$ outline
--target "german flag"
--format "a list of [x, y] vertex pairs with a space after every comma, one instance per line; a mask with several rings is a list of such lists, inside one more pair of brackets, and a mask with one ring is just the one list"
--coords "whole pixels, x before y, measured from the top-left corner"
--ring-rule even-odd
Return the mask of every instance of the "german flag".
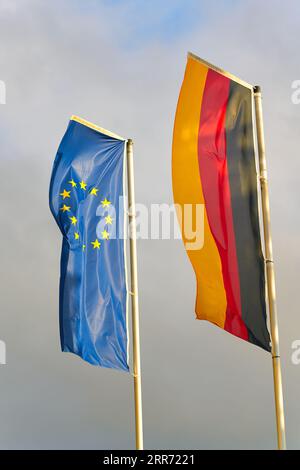
[[[184, 204], [204, 205], [204, 240], [202, 248], [186, 250], [194, 269], [197, 281], [196, 318], [210, 321], [225, 330], [270, 352], [270, 338], [266, 322], [266, 303], [265, 264], [261, 246], [258, 201], [258, 181], [255, 156], [252, 107], [253, 99], [253, 87], [205, 62], [189, 53], [184, 79], [179, 98], [174, 126], [172, 171], [174, 200], [176, 205], [183, 210], [183, 217], [185, 217]], [[190, 243], [182, 229], [183, 243]]]

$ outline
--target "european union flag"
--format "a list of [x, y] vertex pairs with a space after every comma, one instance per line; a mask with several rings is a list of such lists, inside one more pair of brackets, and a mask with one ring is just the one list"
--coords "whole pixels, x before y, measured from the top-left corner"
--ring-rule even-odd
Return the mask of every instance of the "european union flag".
[[50, 208], [63, 236], [61, 260], [60, 295], [60, 333], [62, 350], [79, 355], [91, 364], [128, 371], [128, 331], [127, 327], [128, 293], [126, 275], [124, 224], [126, 219], [124, 215], [124, 172], [126, 141], [80, 118], [73, 116], [59, 147], [54, 163], [50, 185]]

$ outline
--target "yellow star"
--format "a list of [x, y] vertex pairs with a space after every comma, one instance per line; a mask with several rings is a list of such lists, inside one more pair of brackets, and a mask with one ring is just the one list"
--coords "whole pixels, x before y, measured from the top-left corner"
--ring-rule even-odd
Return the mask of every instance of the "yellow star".
[[74, 233], [75, 240], [78, 240], [79, 238], [79, 233], [77, 232]]
[[69, 212], [70, 210], [70, 206], [66, 206], [65, 204], [59, 209], [63, 211], [63, 212], [67, 212], [65, 211]]
[[81, 188], [81, 189], [86, 190], [87, 182], [86, 184], [83, 180], [79, 183]]
[[77, 185], [77, 184], [73, 179], [68, 182], [72, 185], [73, 188], [78, 186]]
[[105, 198], [102, 202], [101, 200], [102, 206], [103, 207], [107, 207], [112, 203]]
[[96, 240], [93, 242], [90, 243], [92, 244], [94, 249], [97, 249], [95, 248], [99, 249], [101, 245], [102, 244], [98, 241], [97, 237]]
[[82, 246], [82, 250], [84, 251], [86, 247], [86, 245], [84, 243]]
[[71, 223], [72, 225], [76, 225], [77, 221], [77, 218], [75, 216], [71, 216], [73, 217], [70, 217]]
[[93, 195], [97, 196], [97, 192], [100, 190], [96, 188], [92, 188], [92, 190], [90, 192], [91, 195]]
[[64, 198], [62, 199], [69, 198], [70, 198], [70, 191], [66, 191], [65, 188], [62, 193], [59, 194]]
[[105, 230], [101, 232], [102, 236], [102, 238], [108, 240], [109, 238], [109, 233]]
[[113, 220], [111, 216], [109, 216], [109, 215], [105, 217], [105, 220], [106, 224], [107, 224], [111, 225]]

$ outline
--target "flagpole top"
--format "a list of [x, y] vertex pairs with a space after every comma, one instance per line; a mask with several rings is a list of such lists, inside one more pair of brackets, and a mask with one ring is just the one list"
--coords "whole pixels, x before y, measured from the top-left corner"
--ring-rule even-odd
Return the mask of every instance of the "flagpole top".
[[254, 93], [257, 94], [261, 94], [261, 87], [257, 85], [255, 86], [254, 87]]

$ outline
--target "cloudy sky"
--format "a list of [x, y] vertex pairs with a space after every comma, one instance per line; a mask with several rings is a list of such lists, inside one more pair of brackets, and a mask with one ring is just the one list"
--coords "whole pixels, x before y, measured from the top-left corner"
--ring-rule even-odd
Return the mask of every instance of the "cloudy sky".
[[[0, 80], [6, 81], [6, 105], [0, 105], [1, 232], [0, 237], [1, 262], [0, 337], [7, 344], [7, 365], [0, 367], [0, 447], [9, 449], [50, 448], [134, 448], [133, 393], [132, 377], [127, 374], [93, 367], [74, 356], [60, 352], [58, 325], [58, 286], [61, 237], [48, 208], [48, 190], [52, 164], [59, 143], [71, 115], [76, 114], [135, 141], [136, 198], [139, 203], [172, 203], [171, 146], [174, 115], [188, 49], [253, 84], [262, 85], [276, 268], [288, 447], [300, 449], [300, 367], [291, 363], [291, 343], [300, 337], [299, 299], [299, 175], [300, 171], [299, 148], [300, 105], [291, 103], [292, 82], [300, 78], [299, 33], [300, 3], [296, 0], [288, 0], [284, 5], [278, 0], [163, 0], [51, 0], [0, 0]], [[145, 444], [146, 448], [226, 448], [274, 448], [276, 440], [271, 359], [267, 353], [232, 336], [207, 323], [194, 320], [195, 279], [180, 240], [145, 240], [138, 242]]]

